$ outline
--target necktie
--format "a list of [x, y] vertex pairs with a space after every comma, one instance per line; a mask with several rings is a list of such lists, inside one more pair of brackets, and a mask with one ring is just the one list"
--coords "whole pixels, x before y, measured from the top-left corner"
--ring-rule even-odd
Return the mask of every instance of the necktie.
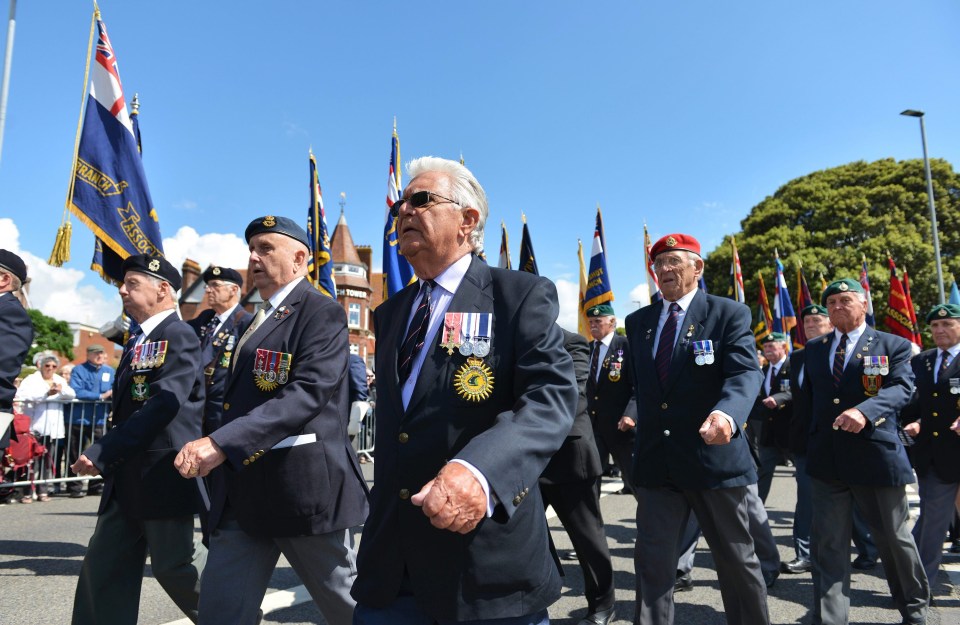
[[949, 366], [949, 362], [950, 354], [946, 351], [942, 350], [940, 355], [941, 357], [941, 361], [940, 366], [938, 370], [937, 382], [939, 382]]
[[205, 349], [209, 346], [212, 341], [214, 333], [220, 322], [219, 317], [215, 314], [207, 324], [203, 327], [202, 332], [203, 339], [202, 342], [202, 348]]
[[592, 384], [596, 384], [599, 365], [599, 356], [601, 343], [598, 339], [593, 342], [593, 352], [591, 357], [589, 382]]
[[430, 315], [432, 289], [435, 283], [431, 280], [421, 282], [421, 298], [412, 318], [405, 338], [398, 353], [398, 373], [401, 386], [405, 383], [411, 372], [414, 360], [425, 342]]
[[674, 347], [677, 324], [680, 308], [676, 302], [670, 304], [668, 315], [661, 332], [655, 359], [656, 369], [662, 385], [665, 385], [667, 380]]
[[[264, 301], [259, 306], [258, 311], [250, 325], [241, 338], [234, 353], [239, 356], [241, 349], [245, 343], [262, 323], [265, 319], [267, 315], [267, 311], [271, 308], [269, 301]], [[236, 363], [239, 359], [235, 357], [233, 360], [233, 367], [235, 367]]]
[[143, 335], [142, 331], [138, 328], [135, 332], [131, 333], [128, 340], [125, 344], [118, 370], [122, 369], [128, 363], [130, 358], [139, 339]]
[[843, 334], [840, 339], [839, 343], [834, 356], [833, 370], [834, 386], [835, 388], [839, 388], [844, 369], [846, 349], [848, 338], [847, 334]]

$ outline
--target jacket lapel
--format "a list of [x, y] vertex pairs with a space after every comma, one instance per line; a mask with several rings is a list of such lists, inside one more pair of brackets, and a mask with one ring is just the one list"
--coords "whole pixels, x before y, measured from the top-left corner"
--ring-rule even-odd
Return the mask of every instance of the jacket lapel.
[[378, 385], [378, 389], [386, 387], [387, 395], [383, 400], [390, 402], [393, 406], [396, 414], [403, 414], [402, 395], [397, 366], [398, 355], [412, 312], [412, 304], [419, 291], [419, 283], [415, 283], [406, 287], [387, 301], [393, 305], [391, 319], [392, 323], [382, 333], [377, 336], [377, 351], [385, 356], [379, 362], [383, 368], [382, 372], [378, 370], [378, 379], [391, 380], [391, 384]]
[[873, 350], [877, 348], [878, 344], [876, 331], [868, 326], [867, 326], [857, 342], [850, 357], [846, 363], [841, 381], [841, 385], [852, 380], [856, 381], [863, 373], [862, 358], [872, 355]]
[[690, 304], [682, 322], [677, 328], [678, 336], [675, 344], [664, 394], [668, 393], [680, 376], [683, 370], [688, 364], [689, 358], [687, 358], [691, 348], [691, 342], [698, 339], [703, 331], [702, 320], [706, 318], [706, 297], [699, 289]]

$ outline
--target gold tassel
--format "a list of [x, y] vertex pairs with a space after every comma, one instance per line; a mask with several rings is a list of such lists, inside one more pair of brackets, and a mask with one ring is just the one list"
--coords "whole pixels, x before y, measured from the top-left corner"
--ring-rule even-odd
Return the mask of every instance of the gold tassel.
[[58, 229], [54, 246], [47, 264], [56, 267], [60, 267], [66, 262], [70, 260], [70, 245], [72, 230], [72, 223], [66, 220]]

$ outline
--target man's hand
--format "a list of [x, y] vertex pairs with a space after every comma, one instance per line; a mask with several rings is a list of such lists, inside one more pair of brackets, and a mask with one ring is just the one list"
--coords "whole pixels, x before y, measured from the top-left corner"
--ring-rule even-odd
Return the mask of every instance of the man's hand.
[[903, 427], [903, 432], [914, 438], [918, 436], [920, 432], [921, 428], [921, 424], [918, 422], [911, 422]]
[[867, 424], [868, 420], [857, 408], [850, 408], [841, 413], [835, 420], [832, 426], [834, 430], [841, 430], [852, 433], [859, 433]]
[[112, 397], [112, 389], [100, 394], [100, 400], [104, 400], [108, 399]]
[[485, 516], [487, 509], [487, 497], [479, 481], [466, 467], [458, 463], [449, 463], [444, 466], [436, 477], [411, 498], [412, 504], [422, 507], [424, 513], [435, 527], [465, 534], [473, 530]]
[[618, 430], [622, 432], [626, 432], [634, 428], [635, 428], [636, 424], [634, 420], [627, 416], [622, 416], [619, 421], [617, 426]]
[[703, 440], [709, 445], [719, 445], [728, 444], [732, 438], [732, 433], [731, 426], [728, 420], [718, 412], [714, 411], [709, 415], [700, 428], [699, 432]]
[[960, 435], [960, 418], [956, 419], [950, 427], [951, 431], [952, 430], [958, 435]]
[[226, 459], [226, 455], [210, 437], [205, 437], [186, 444], [180, 451], [174, 461], [174, 465], [183, 477], [188, 479], [207, 476], [213, 469], [223, 463]]
[[777, 406], [776, 400], [772, 396], [768, 396], [762, 400], [762, 405], [769, 409], [775, 409]]
[[96, 476], [100, 475], [100, 471], [85, 455], [81, 454], [77, 461], [70, 467], [72, 471], [78, 475], [85, 476]]

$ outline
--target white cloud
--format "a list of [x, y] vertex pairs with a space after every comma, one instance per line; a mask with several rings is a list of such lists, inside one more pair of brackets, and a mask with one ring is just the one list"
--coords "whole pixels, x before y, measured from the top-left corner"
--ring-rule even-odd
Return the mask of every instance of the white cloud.
[[650, 304], [650, 295], [649, 286], [645, 283], [641, 283], [634, 287], [630, 292], [629, 299], [636, 307], [638, 302], [640, 307], [645, 306]]
[[249, 254], [247, 245], [243, 239], [232, 233], [228, 234], [212, 233], [201, 235], [194, 229], [188, 226], [182, 226], [174, 236], [163, 240], [165, 256], [174, 267], [180, 270], [185, 259], [189, 258], [199, 263], [201, 270], [212, 264], [241, 269], [246, 269]]
[[559, 316], [557, 321], [560, 326], [569, 331], [574, 332], [578, 332], [578, 319], [579, 299], [580, 295], [579, 288], [579, 284], [562, 279], [556, 279], [555, 284], [558, 292], [559, 306]]
[[[10, 250], [20, 255], [28, 267], [30, 305], [48, 316], [68, 322], [79, 322], [98, 326], [116, 317], [122, 307], [119, 296], [115, 291], [111, 295], [90, 283], [101, 281], [93, 272], [86, 272], [74, 269], [52, 267], [43, 259], [19, 247], [19, 230], [11, 218], [0, 218], [0, 247]], [[87, 285], [80, 283], [89, 278]]]

